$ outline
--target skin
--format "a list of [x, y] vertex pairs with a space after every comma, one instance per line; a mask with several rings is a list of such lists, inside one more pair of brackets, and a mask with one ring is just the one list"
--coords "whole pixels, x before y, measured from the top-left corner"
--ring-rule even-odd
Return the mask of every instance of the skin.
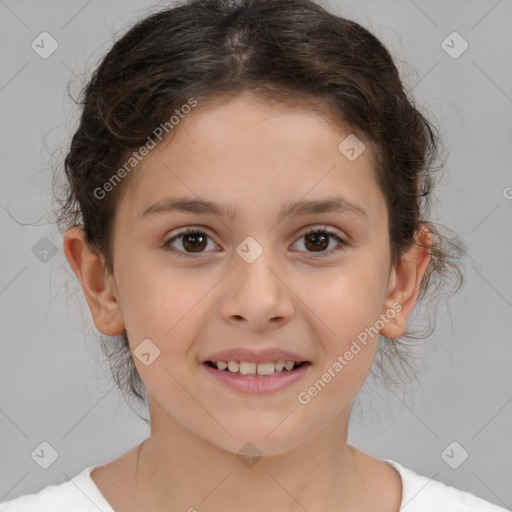
[[[361, 332], [372, 325], [395, 304], [401, 304], [397, 325], [390, 320], [379, 330], [382, 335], [397, 337], [405, 333], [407, 318], [415, 306], [430, 255], [414, 244], [396, 268], [391, 266], [386, 203], [375, 179], [368, 149], [351, 162], [337, 148], [351, 131], [338, 129], [313, 111], [266, 105], [245, 93], [227, 101], [205, 104], [194, 110], [175, 130], [172, 137], [149, 153], [133, 172], [117, 207], [114, 226], [114, 275], [106, 273], [103, 260], [85, 244], [81, 227], [70, 228], [64, 236], [64, 252], [82, 287], [97, 329], [112, 337], [127, 329], [132, 352], [147, 337], [160, 349], [160, 356], [147, 367], [135, 356], [135, 364], [147, 388], [151, 423], [151, 436], [122, 457], [93, 471], [92, 478], [116, 511], [193, 510], [223, 511], [243, 509], [247, 511], [399, 511], [402, 480], [395, 469], [346, 443], [351, 405], [368, 374], [377, 350], [378, 336], [369, 339], [367, 344], [306, 406], [297, 401], [298, 393], [308, 389], [346, 351]], [[227, 388], [205, 373], [199, 362], [214, 351], [241, 346], [255, 348], [277, 346], [296, 352], [313, 363], [304, 377], [290, 387], [269, 395], [249, 396]], [[162, 199], [180, 196], [223, 202], [238, 211], [233, 219], [203, 214], [169, 212], [142, 219], [141, 212]], [[349, 213], [332, 212], [277, 218], [281, 206], [290, 201], [323, 199], [339, 194], [365, 208], [368, 218]], [[162, 245], [186, 226], [201, 228], [210, 238], [197, 258], [181, 237], [172, 246], [185, 255], [181, 257]], [[303, 235], [306, 227], [331, 227], [348, 244], [336, 253], [338, 239], [329, 237], [328, 256], [318, 259], [313, 242]], [[253, 263], [247, 263], [235, 250], [247, 236], [253, 237], [264, 251]], [[250, 467], [242, 464], [236, 453], [249, 441], [257, 447], [263, 457]], [[432, 235], [425, 229], [418, 232], [418, 239], [430, 245]]]

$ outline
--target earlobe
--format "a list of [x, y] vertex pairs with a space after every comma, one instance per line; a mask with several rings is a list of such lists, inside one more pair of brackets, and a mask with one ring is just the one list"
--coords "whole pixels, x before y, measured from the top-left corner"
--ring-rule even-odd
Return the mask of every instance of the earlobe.
[[108, 275], [104, 263], [104, 258], [96, 254], [89, 246], [85, 239], [83, 228], [76, 226], [68, 229], [64, 235], [63, 249], [68, 262], [80, 283], [97, 329], [105, 335], [114, 336], [121, 334], [125, 328], [116, 292], [113, 276]]
[[432, 234], [426, 225], [421, 225], [415, 236], [416, 243], [404, 254], [400, 262], [392, 271], [389, 282], [388, 293], [386, 301], [386, 311], [396, 309], [396, 304], [401, 304], [401, 309], [396, 314], [395, 319], [401, 324], [397, 325], [394, 321], [387, 323], [385, 327], [380, 331], [382, 335], [395, 338], [404, 334], [406, 330], [406, 321], [409, 315], [414, 308], [418, 299], [422, 280], [428, 268], [430, 260], [430, 250], [432, 243]]

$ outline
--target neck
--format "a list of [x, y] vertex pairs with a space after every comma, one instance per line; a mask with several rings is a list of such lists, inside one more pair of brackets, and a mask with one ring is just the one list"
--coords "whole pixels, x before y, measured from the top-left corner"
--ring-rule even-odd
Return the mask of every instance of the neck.
[[348, 422], [351, 409], [344, 411], [320, 432], [301, 444], [276, 455], [248, 458], [218, 446], [197, 435], [172, 418], [167, 412], [150, 402], [152, 423], [151, 436], [139, 446], [136, 471], [135, 500], [137, 512], [143, 512], [151, 510], [194, 511], [206, 508], [211, 512], [243, 509], [247, 512], [265, 510], [344, 510], [362, 509], [362, 498], [368, 495], [361, 487], [360, 479], [364, 479], [359, 452], [347, 444]]

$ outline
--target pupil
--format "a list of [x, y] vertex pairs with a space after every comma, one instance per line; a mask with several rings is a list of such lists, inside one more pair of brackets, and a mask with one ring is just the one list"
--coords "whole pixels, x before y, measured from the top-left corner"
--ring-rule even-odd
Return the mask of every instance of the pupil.
[[[318, 248], [322, 249], [326, 249], [328, 246], [328, 238], [329, 237], [324, 234], [319, 234], [315, 233], [307, 235], [307, 240], [313, 240], [313, 244], [315, 244], [311, 247], [318, 249]], [[306, 245], [308, 245], [307, 242]]]
[[[199, 252], [206, 247], [205, 243], [206, 237], [205, 237], [199, 233], [194, 233], [192, 234], [188, 234], [183, 238], [183, 242], [184, 246], [187, 250], [192, 249], [192, 252]], [[192, 240], [192, 244], [189, 243], [190, 240]]]

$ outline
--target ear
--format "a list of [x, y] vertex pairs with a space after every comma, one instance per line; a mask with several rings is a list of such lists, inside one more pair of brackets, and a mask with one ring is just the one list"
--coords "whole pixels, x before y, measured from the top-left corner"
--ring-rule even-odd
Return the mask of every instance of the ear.
[[83, 227], [72, 227], [66, 231], [64, 236], [63, 249], [68, 262], [80, 283], [92, 315], [96, 328], [105, 335], [114, 336], [121, 334], [125, 328], [117, 296], [117, 291], [113, 276], [108, 274], [104, 264], [104, 257], [97, 255], [89, 246], [85, 239]]
[[[385, 303], [387, 312], [393, 309], [397, 311], [395, 318], [400, 322], [399, 326], [391, 319], [380, 331], [381, 334], [388, 337], [396, 338], [403, 335], [406, 330], [406, 324], [407, 318], [416, 304], [419, 294], [421, 282], [430, 262], [430, 250], [433, 238], [431, 232], [425, 224], [423, 223], [415, 235], [415, 242], [408, 251], [404, 253], [399, 264], [392, 269], [390, 276], [387, 297]], [[427, 249], [416, 244], [421, 243], [428, 247]], [[401, 304], [401, 308], [398, 312], [397, 304]]]

